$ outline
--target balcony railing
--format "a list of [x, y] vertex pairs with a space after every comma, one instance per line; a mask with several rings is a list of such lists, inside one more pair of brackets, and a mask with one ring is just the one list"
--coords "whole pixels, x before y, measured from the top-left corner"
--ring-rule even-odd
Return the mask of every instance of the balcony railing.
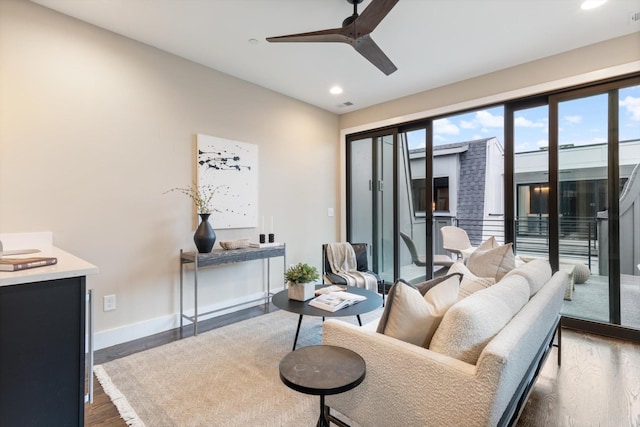
[[[595, 218], [573, 217], [560, 217], [559, 222], [559, 255], [576, 259], [584, 260], [591, 269], [593, 260], [598, 256], [597, 224]], [[514, 244], [514, 252], [522, 254], [539, 254], [548, 256], [549, 250], [549, 223], [547, 217], [518, 217], [515, 224], [516, 232], [516, 238]], [[494, 235], [500, 243], [504, 243], [504, 222], [503, 218], [489, 219], [453, 218], [452, 223], [466, 231], [473, 246], [477, 246], [490, 237]]]

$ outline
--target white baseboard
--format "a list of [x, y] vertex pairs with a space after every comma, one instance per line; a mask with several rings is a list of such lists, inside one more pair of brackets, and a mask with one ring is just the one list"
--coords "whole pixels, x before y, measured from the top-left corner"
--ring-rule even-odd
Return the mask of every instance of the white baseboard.
[[[94, 350], [98, 350], [142, 338], [179, 327], [180, 321], [180, 314], [177, 313], [108, 330], [97, 332], [94, 335]], [[205, 316], [199, 316], [199, 321], [208, 319], [230, 313], [247, 308], [259, 305], [264, 303], [264, 292], [254, 294], [226, 301], [221, 304], [214, 304], [200, 307], [198, 311], [202, 313], [216, 310], [220, 310]], [[190, 320], [185, 319], [183, 324], [188, 325]], [[272, 292], [275, 293], [283, 289], [273, 289]], [[184, 314], [193, 315], [192, 311]]]

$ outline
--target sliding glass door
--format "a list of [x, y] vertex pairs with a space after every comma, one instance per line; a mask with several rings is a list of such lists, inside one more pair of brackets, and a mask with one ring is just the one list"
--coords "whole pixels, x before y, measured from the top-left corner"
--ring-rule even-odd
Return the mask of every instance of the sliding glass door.
[[[610, 278], [608, 274], [608, 249], [605, 243], [609, 236], [602, 220], [598, 231], [598, 218], [605, 214], [608, 206], [609, 169], [608, 154], [610, 148], [615, 148], [617, 141], [608, 139], [609, 94], [605, 92], [577, 98], [559, 99], [557, 103], [557, 153], [558, 169], [557, 196], [558, 218], [557, 224], [559, 268], [568, 272], [578, 289], [569, 289], [566, 294], [563, 315], [609, 323], [611, 313], [609, 294]], [[587, 271], [589, 271], [588, 284], [584, 286]]]
[[553, 227], [557, 230], [558, 268], [567, 271], [575, 284], [574, 288], [567, 291], [562, 310], [564, 316], [607, 324], [619, 325], [640, 330], [640, 236], [640, 186], [636, 178], [640, 166], [640, 86], [636, 78], [627, 85], [607, 84], [592, 88], [573, 91], [550, 97], [550, 109], [555, 112], [553, 136], [557, 138], [553, 153], [558, 165], [555, 187], [557, 191], [557, 220]]
[[640, 81], [632, 85], [620, 88], [617, 96], [619, 122], [618, 126], [619, 152], [618, 173], [620, 184], [619, 207], [620, 251], [620, 322], [622, 326], [636, 329], [640, 329]]
[[640, 75], [514, 101], [501, 105], [430, 118], [388, 129], [354, 135], [347, 137], [347, 233], [349, 240], [368, 242], [372, 249], [371, 264], [389, 283], [399, 277], [415, 282], [431, 277], [439, 267], [436, 256], [452, 255], [442, 249], [440, 227], [452, 224], [465, 229], [474, 247], [493, 235], [501, 243], [513, 243], [516, 254], [523, 262], [535, 258], [548, 258], [554, 270], [564, 270], [569, 274], [574, 285], [567, 288], [561, 313], [564, 325], [634, 339], [640, 327]]
[[383, 134], [374, 136], [349, 140], [347, 153], [349, 169], [348, 176], [348, 241], [355, 243], [368, 243], [370, 250], [369, 266], [375, 271], [387, 282], [393, 282], [394, 278], [394, 165], [394, 134]]

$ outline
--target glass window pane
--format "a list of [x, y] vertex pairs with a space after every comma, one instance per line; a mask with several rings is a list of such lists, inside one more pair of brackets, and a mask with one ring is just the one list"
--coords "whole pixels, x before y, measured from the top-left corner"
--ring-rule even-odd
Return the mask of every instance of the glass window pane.
[[541, 257], [548, 258], [549, 248], [548, 209], [549, 204], [548, 161], [548, 132], [548, 105], [519, 110], [514, 113], [514, 182], [516, 194], [514, 198], [515, 204], [515, 242], [516, 254], [525, 257]]
[[621, 190], [619, 203], [620, 215], [620, 280], [621, 324], [628, 327], [640, 329], [640, 295], [638, 291], [640, 287], [640, 250], [640, 225], [635, 216], [640, 209], [640, 85], [619, 89], [619, 173]]
[[[558, 194], [559, 222], [558, 226], [559, 240], [559, 267], [570, 273], [571, 280], [578, 282], [577, 287], [570, 287], [565, 294], [565, 301], [561, 311], [563, 315], [609, 323], [608, 230], [607, 212], [608, 158], [608, 93], [561, 102], [558, 106], [559, 183]], [[587, 278], [586, 286], [582, 281]]]
[[[466, 231], [473, 246], [477, 246], [493, 235], [500, 243], [504, 243], [504, 151], [503, 147], [504, 129], [504, 108], [499, 106], [441, 118], [433, 122], [434, 142], [433, 177], [433, 198], [430, 206], [434, 211], [434, 222], [441, 225], [447, 223], [459, 226]], [[441, 254], [445, 253], [441, 245], [434, 245], [436, 253]], [[439, 229], [433, 235], [439, 235]]]
[[426, 129], [418, 129], [399, 134], [398, 155], [398, 183], [399, 247], [399, 262], [400, 268], [399, 277], [413, 283], [417, 283], [428, 278], [424, 262], [426, 250], [426, 209], [430, 208], [430, 203], [426, 202], [425, 153]]

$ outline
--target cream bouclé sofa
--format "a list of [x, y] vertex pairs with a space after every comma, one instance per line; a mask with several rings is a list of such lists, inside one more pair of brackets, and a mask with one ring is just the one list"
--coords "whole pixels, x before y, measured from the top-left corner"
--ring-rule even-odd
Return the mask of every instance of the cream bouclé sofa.
[[[559, 271], [552, 276], [547, 261], [517, 267], [494, 285], [470, 295], [449, 308], [438, 327], [429, 349], [376, 332], [375, 322], [360, 327], [335, 319], [328, 319], [323, 326], [323, 343], [349, 348], [362, 356], [366, 363], [366, 377], [363, 383], [351, 391], [326, 397], [326, 405], [363, 427], [388, 426], [492, 426], [513, 424], [517, 419], [539, 370], [550, 351], [559, 322], [559, 314], [568, 277], [565, 272]], [[494, 336], [483, 342], [475, 364], [430, 349], [438, 338], [441, 349], [443, 338], [451, 343], [464, 342], [476, 327], [484, 328], [484, 322], [492, 322], [492, 298], [500, 297], [500, 293], [513, 291], [509, 283], [521, 286], [523, 282], [530, 286], [531, 294], [521, 307]], [[482, 325], [468, 324], [472, 321]]]

